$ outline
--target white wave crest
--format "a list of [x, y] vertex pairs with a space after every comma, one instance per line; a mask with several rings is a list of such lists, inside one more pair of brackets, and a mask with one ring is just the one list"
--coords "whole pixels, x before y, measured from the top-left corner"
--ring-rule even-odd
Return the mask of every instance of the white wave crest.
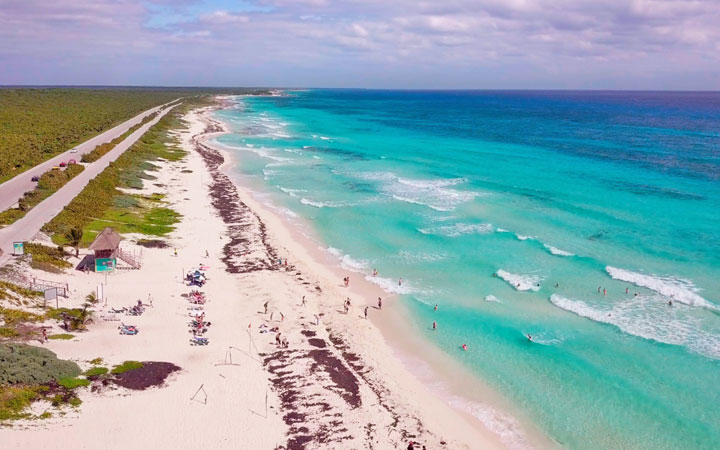
[[482, 194], [477, 192], [454, 189], [449, 187], [466, 182], [466, 178], [440, 179], [414, 179], [402, 178], [391, 172], [363, 172], [359, 173], [347, 173], [347, 175], [370, 181], [380, 182], [380, 192], [399, 201], [426, 206], [437, 211], [451, 211], [461, 204], [472, 200]]
[[606, 269], [607, 273], [614, 279], [632, 283], [638, 286], [647, 288], [669, 298], [691, 306], [697, 306], [715, 310], [720, 310], [718, 306], [698, 295], [699, 290], [694, 285], [691, 281], [674, 277], [663, 277], [638, 273], [623, 269], [607, 266]]
[[410, 284], [405, 281], [404, 280], [402, 285], [398, 284], [398, 281], [391, 279], [378, 276], [373, 276], [369, 275], [364, 278], [374, 284], [380, 287], [387, 292], [397, 294], [409, 294], [419, 292], [415, 289]]
[[540, 287], [539, 284], [542, 279], [541, 277], [534, 275], [523, 275], [510, 273], [501, 269], [495, 273], [501, 278], [509, 283], [514, 288], [519, 291], [525, 291], [529, 290], [534, 291], [539, 291]]
[[334, 202], [330, 201], [326, 202], [310, 200], [304, 197], [299, 201], [303, 204], [317, 208], [323, 208], [327, 207], [332, 208], [337, 208], [342, 207], [347, 205], [340, 202]]
[[508, 448], [514, 450], [524, 450], [532, 448], [528, 442], [521, 425], [515, 418], [505, 413], [501, 412], [487, 404], [477, 402], [473, 402], [458, 396], [454, 396], [449, 399], [449, 404], [454, 407], [466, 412], [478, 419], [488, 430], [497, 435], [502, 443]]
[[490, 302], [503, 303], [502, 301], [493, 295], [488, 295], [484, 297], [484, 299], [485, 301]]
[[530, 239], [534, 239], [537, 237], [533, 236], [530, 236], [518, 234], [516, 234], [517, 239], [521, 241], [527, 240]]
[[559, 256], [574, 256], [574, 254], [557, 248], [547, 244], [543, 244], [544, 246], [551, 254]]
[[344, 253], [340, 250], [336, 248], [332, 247], [328, 247], [327, 250], [328, 252], [339, 259], [342, 267], [349, 270], [358, 271], [362, 271], [369, 267], [369, 262], [365, 260], [358, 260], [353, 258], [349, 255]]
[[557, 307], [594, 321], [615, 326], [625, 333], [667, 344], [683, 346], [696, 353], [715, 359], [720, 359], [720, 335], [702, 329], [700, 321], [688, 315], [679, 308], [669, 308], [663, 299], [646, 296], [641, 296], [608, 306], [591, 306], [582, 301], [569, 299], [554, 293], [550, 298], [550, 302]]
[[286, 188], [281, 186], [277, 186], [278, 189], [292, 197], [297, 197], [299, 193], [303, 193], [308, 191], [305, 191], [307, 190]]
[[424, 234], [436, 234], [451, 237], [456, 237], [467, 234], [487, 234], [493, 232], [493, 226], [488, 223], [477, 224], [457, 223], [457, 224], [419, 229], [417, 230]]

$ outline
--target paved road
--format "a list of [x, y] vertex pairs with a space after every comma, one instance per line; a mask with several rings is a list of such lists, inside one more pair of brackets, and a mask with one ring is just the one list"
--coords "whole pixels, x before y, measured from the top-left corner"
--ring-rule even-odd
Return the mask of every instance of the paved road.
[[163, 110], [152, 120], [135, 131], [99, 160], [93, 163], [54, 194], [33, 208], [22, 218], [13, 224], [0, 230], [0, 248], [4, 253], [0, 257], [0, 267], [12, 259], [13, 241], [29, 241], [39, 232], [42, 226], [53, 218], [79, 194], [91, 180], [104, 170], [110, 163], [114, 161], [133, 144], [155, 123], [175, 106], [171, 106]]
[[25, 192], [32, 190], [37, 184], [31, 181], [33, 176], [38, 176], [57, 166], [62, 162], [66, 162], [70, 159], [75, 159], [79, 162], [82, 155], [93, 150], [97, 145], [108, 142], [124, 133], [133, 126], [139, 123], [147, 116], [166, 106], [166, 104], [148, 110], [114, 127], [83, 143], [76, 146], [77, 152], [72, 154], [69, 150], [50, 159], [24, 172], [5, 182], [0, 185], [0, 211], [4, 211], [15, 205]]

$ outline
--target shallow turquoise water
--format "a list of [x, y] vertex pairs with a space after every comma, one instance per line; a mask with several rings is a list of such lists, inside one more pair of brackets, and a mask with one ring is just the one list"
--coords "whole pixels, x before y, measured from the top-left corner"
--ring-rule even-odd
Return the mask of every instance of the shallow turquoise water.
[[[535, 92], [419, 92], [314, 90], [277, 97], [239, 98], [236, 109], [216, 113], [235, 132], [218, 139], [242, 160], [238, 169], [286, 214], [304, 216], [347, 268], [368, 274], [376, 267], [381, 275], [368, 279], [403, 297], [419, 330], [525, 411], [557, 442], [569, 448], [698, 449], [720, 448], [720, 160], [720, 94], [711, 93]], [[503, 438], [522, 448], [518, 430], [508, 429]], [[468, 343], [471, 351], [461, 352], [460, 343]], [[429, 326], [435, 319], [440, 327], [436, 333]]]

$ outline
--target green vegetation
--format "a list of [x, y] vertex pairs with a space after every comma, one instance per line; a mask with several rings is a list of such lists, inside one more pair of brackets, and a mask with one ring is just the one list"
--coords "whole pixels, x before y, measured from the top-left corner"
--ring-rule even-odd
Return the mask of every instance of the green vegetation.
[[72, 264], [63, 259], [67, 256], [62, 248], [45, 246], [40, 244], [32, 243], [26, 243], [24, 247], [26, 253], [31, 255], [32, 257], [31, 267], [38, 269], [56, 273], [61, 272], [63, 269], [72, 267]]
[[121, 364], [114, 367], [110, 372], [115, 375], [124, 373], [128, 371], [138, 369], [143, 367], [143, 363], [136, 361], [126, 361]]
[[87, 163], [91, 163], [99, 159], [109, 152], [136, 130], [152, 120], [157, 114], [157, 112], [146, 117], [139, 123], [129, 128], [126, 132], [109, 142], [98, 145], [91, 152], [84, 154], [81, 158], [81, 162]]
[[69, 340], [74, 338], [73, 334], [64, 333], [60, 333], [60, 334], [49, 335], [47, 339], [54, 340]]
[[107, 374], [109, 370], [105, 367], [91, 367], [93, 368], [87, 370], [84, 374], [87, 377], [95, 377]]
[[70, 390], [75, 389], [79, 387], [84, 387], [90, 385], [90, 381], [86, 379], [73, 377], [65, 377], [58, 380], [58, 384], [63, 387]]
[[0, 307], [0, 316], [3, 320], [6, 326], [10, 326], [15, 325], [20, 323], [31, 322], [36, 322], [45, 320], [45, 316], [21, 310]]
[[74, 248], [76, 253], [77, 258], [79, 254], [79, 246], [82, 240], [83, 234], [83, 230], [79, 228], [72, 228], [65, 234], [65, 238], [68, 244]]
[[93, 365], [99, 365], [103, 363], [103, 359], [102, 357], [98, 357], [88, 361]]
[[176, 99], [185, 93], [169, 90], [76, 89], [2, 89], [0, 93], [0, 183], [53, 156], [64, 151], [150, 108]]
[[30, 403], [48, 389], [44, 386], [0, 386], [0, 421], [21, 419], [30, 417], [31, 416], [23, 411], [30, 405]]
[[92, 314], [92, 310], [88, 309], [88, 305], [82, 308], [74, 308], [70, 309], [66, 308], [50, 308], [46, 314], [46, 318], [57, 320], [63, 322], [63, 327], [68, 331], [81, 331], [87, 329], [87, 325], [93, 323]]
[[22, 287], [6, 281], [0, 281], [0, 300], [7, 299], [14, 297], [27, 298], [40, 297], [44, 296], [42, 292], [35, 291], [28, 289]]
[[0, 385], [9, 384], [46, 384], [64, 378], [70, 378], [78, 376], [81, 372], [80, 368], [73, 362], [58, 359], [55, 353], [43, 348], [17, 343], [0, 343]]
[[135, 232], [155, 236], [162, 236], [173, 230], [180, 217], [176, 212], [164, 206], [161, 196], [151, 196], [129, 195], [117, 188], [134, 189], [142, 188], [144, 180], [154, 179], [151, 173], [160, 169], [155, 163], [162, 161], [177, 161], [185, 157], [185, 152], [178, 147], [177, 139], [168, 132], [172, 130], [185, 127], [180, 118], [190, 109], [209, 103], [207, 98], [188, 100], [163, 117], [132, 146], [105, 170], [89, 183], [83, 191], [59, 214], [42, 228], [44, 232], [52, 233], [54, 243], [63, 244], [67, 242], [65, 235], [72, 227], [84, 230], [81, 245], [88, 245], [102, 229], [108, 226], [115, 228], [119, 233]]
[[84, 167], [78, 164], [71, 164], [64, 170], [51, 170], [41, 175], [34, 190], [25, 193], [18, 203], [18, 207], [9, 209], [0, 213], [0, 225], [8, 225], [13, 223], [23, 217], [27, 212], [53, 194], [68, 182], [83, 171]]

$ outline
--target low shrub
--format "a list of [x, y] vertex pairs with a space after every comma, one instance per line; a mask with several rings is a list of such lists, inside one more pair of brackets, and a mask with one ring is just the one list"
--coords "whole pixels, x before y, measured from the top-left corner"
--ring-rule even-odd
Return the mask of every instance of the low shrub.
[[75, 362], [58, 359], [56, 354], [47, 349], [18, 343], [0, 343], [0, 384], [44, 384], [64, 378], [76, 377], [82, 372]]

